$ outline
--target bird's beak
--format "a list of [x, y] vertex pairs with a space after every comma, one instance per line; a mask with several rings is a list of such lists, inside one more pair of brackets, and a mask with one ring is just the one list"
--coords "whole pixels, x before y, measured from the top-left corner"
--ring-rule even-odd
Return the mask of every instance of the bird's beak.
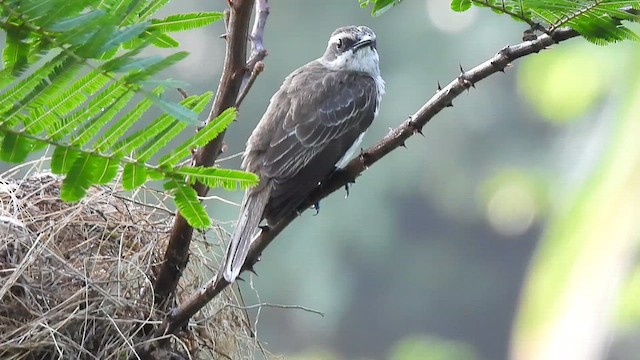
[[369, 36], [364, 37], [364, 38], [352, 45], [352, 48], [354, 52], [358, 50], [359, 49], [369, 46], [371, 46], [375, 47], [375, 39], [374, 39]]

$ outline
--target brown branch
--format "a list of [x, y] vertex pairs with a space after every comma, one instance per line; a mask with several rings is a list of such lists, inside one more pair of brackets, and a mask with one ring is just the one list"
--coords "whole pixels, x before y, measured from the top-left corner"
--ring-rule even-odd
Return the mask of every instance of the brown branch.
[[[226, 27], [226, 53], [223, 70], [215, 99], [208, 118], [209, 122], [229, 107], [235, 106], [243, 81], [247, 75], [253, 72], [253, 67], [247, 68], [247, 42], [249, 38], [249, 25], [254, 4], [254, 0], [228, 0], [230, 9], [226, 11], [225, 21]], [[187, 264], [190, 244], [193, 234], [193, 229], [180, 214], [176, 213], [173, 226], [163, 262], [158, 272], [155, 283], [155, 293], [156, 301], [159, 307], [167, 307], [170, 299], [176, 288], [183, 271]], [[224, 136], [224, 131], [214, 140], [195, 152], [193, 162], [195, 166], [212, 166], [221, 153], [222, 149]], [[199, 196], [205, 196], [209, 189], [203, 184], [197, 183], [193, 185]], [[261, 19], [263, 28], [266, 21], [266, 15]], [[261, 39], [260, 47], [264, 46]]]
[[[463, 71], [457, 78], [441, 89], [414, 114], [396, 128], [391, 130], [386, 136], [375, 145], [363, 152], [349, 163], [342, 171], [336, 172], [324, 182], [311, 194], [300, 208], [300, 213], [337, 190], [352, 182], [369, 167], [392, 151], [404, 145], [406, 140], [417, 133], [421, 133], [422, 127], [447, 106], [452, 106], [452, 100], [479, 81], [497, 72], [504, 72], [505, 68], [513, 61], [521, 57], [536, 53], [556, 43], [578, 36], [577, 32], [567, 28], [555, 30], [551, 35], [542, 34], [534, 40], [503, 48], [492, 58], [468, 71]], [[171, 313], [155, 335], [159, 336], [174, 332], [207, 303], [225, 289], [229, 284], [224, 277], [212, 279]], [[296, 218], [298, 214], [291, 214], [267, 230], [263, 231], [252, 244], [243, 270], [252, 269], [266, 247], [272, 242], [274, 238]]]

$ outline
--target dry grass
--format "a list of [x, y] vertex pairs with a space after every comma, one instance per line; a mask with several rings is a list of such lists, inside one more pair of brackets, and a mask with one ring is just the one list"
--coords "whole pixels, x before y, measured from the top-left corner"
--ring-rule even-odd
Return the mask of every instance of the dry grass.
[[[172, 212], [166, 209], [162, 195], [147, 189], [126, 197], [107, 187], [91, 188], [87, 196], [79, 203], [69, 204], [59, 200], [60, 179], [53, 175], [45, 174], [14, 180], [0, 177], [0, 359], [125, 359], [137, 357], [133, 349], [147, 341], [154, 328], [165, 316], [153, 311], [153, 268], [161, 259], [172, 222]], [[239, 303], [230, 291], [201, 311], [185, 331], [170, 338], [169, 344], [157, 358], [168, 359], [238, 359], [253, 358], [252, 354], [259, 346], [247, 326], [246, 314], [231, 304]], [[197, 234], [188, 266], [176, 298], [182, 299], [204, 282], [218, 265], [212, 254], [219, 251], [201, 234]]]

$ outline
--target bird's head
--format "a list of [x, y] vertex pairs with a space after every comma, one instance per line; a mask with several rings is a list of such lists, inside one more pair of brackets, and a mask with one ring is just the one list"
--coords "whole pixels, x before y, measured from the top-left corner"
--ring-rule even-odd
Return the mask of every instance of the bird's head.
[[320, 61], [323, 65], [332, 70], [342, 70], [366, 72], [373, 76], [379, 76], [379, 58], [376, 47], [376, 35], [371, 29], [365, 26], [345, 26], [335, 30], [330, 37], [326, 51]]

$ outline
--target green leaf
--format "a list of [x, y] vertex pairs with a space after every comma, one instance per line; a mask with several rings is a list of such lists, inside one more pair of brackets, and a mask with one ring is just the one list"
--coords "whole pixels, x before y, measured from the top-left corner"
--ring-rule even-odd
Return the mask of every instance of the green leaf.
[[57, 146], [54, 150], [52, 157], [51, 164], [51, 171], [55, 174], [60, 174], [60, 175], [68, 173], [71, 167], [78, 157], [79, 157], [80, 153], [78, 149], [68, 147], [64, 146]]
[[451, 5], [451, 9], [454, 11], [458, 12], [462, 12], [466, 11], [471, 8], [472, 4], [472, 0], [452, 0]]
[[84, 197], [88, 189], [95, 181], [97, 175], [96, 168], [98, 164], [98, 158], [92, 155], [83, 153], [79, 153], [77, 157], [63, 181], [62, 183], [60, 195], [63, 200], [70, 202], [78, 201]]
[[118, 31], [103, 45], [102, 45], [100, 51], [105, 52], [111, 49], [119, 47], [122, 44], [136, 37], [145, 31], [149, 27], [150, 23], [148, 22], [144, 22], [129, 26]]
[[114, 65], [118, 66], [113, 68], [113, 71], [127, 73], [131, 71], [138, 70], [142, 70], [162, 60], [162, 57], [158, 55], [159, 56], [154, 56], [142, 58], [131, 58], [123, 59], [124, 61]]
[[375, 16], [379, 16], [381, 15], [392, 7], [400, 3], [403, 0], [376, 0], [372, 10], [372, 15]]
[[172, 173], [190, 177], [189, 178], [188, 183], [200, 182], [211, 188], [220, 187], [230, 191], [237, 190], [238, 184], [242, 190], [255, 185], [259, 182], [258, 176], [252, 173], [238, 170], [227, 169], [223, 169], [212, 167], [181, 167], [173, 169]]
[[122, 185], [125, 190], [133, 190], [143, 185], [146, 181], [147, 176], [146, 173], [146, 167], [142, 165], [132, 163], [128, 163], [124, 165], [122, 180]]
[[153, 34], [151, 37], [151, 43], [156, 46], [160, 48], [174, 48], [179, 47], [180, 43], [172, 37], [166, 34]]
[[148, 6], [143, 10], [141, 11], [139, 15], [140, 19], [146, 19], [152, 15], [172, 0], [155, 0], [150, 2]]
[[47, 27], [49, 31], [56, 32], [65, 32], [70, 31], [78, 27], [94, 21], [98, 20], [105, 15], [103, 11], [95, 9], [79, 15], [74, 17], [64, 18], [57, 21], [53, 23]]
[[[29, 106], [31, 109], [29, 123], [24, 125], [27, 130], [31, 127], [45, 127], [53, 137], [58, 134], [63, 135], [72, 129], [66, 129], [60, 119], [75, 110], [86, 101], [88, 97], [104, 86], [110, 81], [109, 77], [97, 71], [92, 71], [76, 81], [64, 91], [58, 91], [56, 95], [52, 94], [53, 97], [43, 96], [37, 98]], [[75, 123], [67, 121], [67, 126], [72, 127]]]
[[128, 49], [132, 49], [141, 46], [144, 42], [148, 42], [159, 48], [174, 48], [179, 46], [179, 42], [170, 36], [166, 34], [155, 32], [145, 31], [139, 38], [135, 39], [123, 44], [123, 48]]
[[130, 74], [124, 79], [131, 83], [135, 83], [140, 81], [145, 80], [151, 76], [163, 70], [181, 60], [185, 58], [189, 54], [186, 52], [178, 52], [168, 56], [164, 58], [160, 61], [152, 65], [147, 66], [144, 70], [137, 71]]
[[175, 180], [170, 180], [164, 183], [164, 189], [170, 191], [174, 197], [174, 201], [180, 213], [193, 228], [204, 229], [211, 226], [211, 221], [206, 212], [203, 206], [198, 199], [196, 191], [190, 186], [182, 182]]
[[145, 146], [140, 149], [140, 155], [137, 157], [139, 161], [143, 161], [145, 162], [151, 159], [157, 152], [163, 148], [174, 138], [179, 134], [188, 126], [186, 123], [177, 120], [174, 121], [165, 128], [157, 135], [148, 141], [146, 142]]
[[[119, 140], [126, 132], [130, 127], [136, 123], [152, 105], [152, 101], [148, 98], [145, 98], [137, 104], [135, 108], [125, 115], [121, 117], [117, 122], [106, 131], [102, 138], [99, 139], [93, 147], [100, 152], [104, 152]], [[152, 93], [152, 95], [158, 96], [162, 94], [164, 90], [163, 88], [157, 88]]]
[[160, 20], [155, 19], [151, 21], [150, 31], [158, 31], [162, 33], [185, 31], [208, 25], [223, 18], [223, 13], [219, 12], [200, 12], [198, 13], [190, 13], [170, 15], [164, 19]]
[[[47, 84], [49, 79], [55, 78], [58, 73], [66, 71], [64, 70], [76, 62], [71, 59], [65, 54], [61, 53], [39, 68], [32, 74], [7, 90], [0, 95], [0, 112], [5, 112], [15, 106], [16, 103], [24, 102], [27, 97], [40, 87]], [[4, 123], [8, 119], [5, 117], [0, 121]]]
[[209, 142], [218, 136], [221, 132], [225, 130], [229, 124], [235, 120], [237, 112], [235, 108], [228, 108], [221, 114], [210, 122], [193, 136], [176, 148], [170, 153], [163, 157], [160, 161], [160, 165], [174, 165], [191, 154], [191, 150], [204, 146]]
[[25, 160], [29, 154], [33, 145], [31, 140], [22, 135], [9, 132], [5, 132], [2, 141], [2, 145], [0, 148], [0, 160], [13, 163], [21, 162]]
[[6, 36], [5, 45], [2, 56], [3, 63], [3, 67], [10, 69], [13, 76], [19, 76], [26, 68], [28, 63], [29, 45], [25, 42], [28, 32], [26, 29], [12, 27], [6, 30]]
[[198, 114], [191, 110], [179, 104], [166, 100], [161, 97], [153, 97], [152, 95], [151, 99], [155, 105], [159, 107], [167, 114], [181, 121], [194, 125], [198, 123]]
[[[139, 152], [138, 160], [143, 162], [147, 161], [159, 151], [163, 148], [181, 132], [187, 127], [187, 124], [183, 122], [174, 121], [160, 133], [150, 140], [145, 145]], [[195, 113], [199, 113], [203, 111], [205, 106], [210, 102], [212, 95], [211, 91], [202, 95], [197, 97], [197, 99], [194, 103], [189, 105], [189, 108], [192, 108]]]
[[[115, 153], [128, 154], [142, 146], [159, 134], [177, 119], [169, 114], [163, 114], [154, 121], [144, 128], [138, 131], [117, 143], [112, 150]], [[191, 96], [181, 102], [181, 106], [183, 106], [187, 109], [197, 106], [202, 103], [203, 99], [209, 99], [210, 97], [206, 94], [201, 96]]]
[[134, 92], [116, 83], [108, 88], [91, 101], [85, 110], [79, 113], [81, 117], [87, 119], [91, 119], [80, 129], [73, 135], [70, 144], [76, 146], [82, 146], [89, 142], [121, 109], [125, 107], [134, 96]]
[[116, 177], [118, 172], [120, 160], [119, 158], [105, 158], [101, 157], [96, 159], [96, 170], [95, 184], [107, 184]]

